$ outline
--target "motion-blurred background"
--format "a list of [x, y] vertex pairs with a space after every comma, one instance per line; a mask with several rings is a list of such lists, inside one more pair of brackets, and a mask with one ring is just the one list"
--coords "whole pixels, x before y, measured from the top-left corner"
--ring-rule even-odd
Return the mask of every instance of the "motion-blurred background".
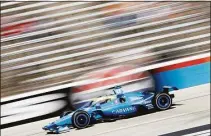
[[[140, 68], [173, 60], [208, 53], [210, 52], [210, 3], [206, 2], [1, 2], [1, 97], [2, 99], [1, 104], [4, 110], [1, 115], [1, 123], [5, 124], [51, 113], [60, 110], [73, 100], [80, 101], [107, 94], [105, 90], [111, 87], [115, 84], [125, 84], [125, 90], [137, 90], [149, 88], [154, 88], [155, 82], [152, 75], [153, 71], [149, 68], [140, 72], [119, 78], [96, 82], [95, 80], [107, 78], [122, 74], [128, 71], [134, 71]], [[71, 84], [79, 81], [85, 81], [86, 85], [80, 84], [75, 85]], [[36, 96], [31, 95], [37, 91]], [[23, 98], [27, 92], [27, 98]], [[68, 101], [62, 99], [66, 97]], [[82, 93], [80, 92], [91, 92], [89, 93]], [[57, 92], [48, 94], [53, 91]], [[41, 106], [44, 102], [46, 105]]]

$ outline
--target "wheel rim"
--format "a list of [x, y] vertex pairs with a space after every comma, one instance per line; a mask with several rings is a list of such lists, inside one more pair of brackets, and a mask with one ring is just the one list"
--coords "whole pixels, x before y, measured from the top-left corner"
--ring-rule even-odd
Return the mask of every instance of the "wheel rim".
[[160, 96], [158, 99], [158, 106], [161, 108], [168, 108], [170, 104], [170, 100], [168, 96], [162, 95], [164, 96]]
[[76, 122], [79, 127], [83, 127], [87, 125], [89, 121], [89, 120], [85, 114], [81, 114], [76, 117]]

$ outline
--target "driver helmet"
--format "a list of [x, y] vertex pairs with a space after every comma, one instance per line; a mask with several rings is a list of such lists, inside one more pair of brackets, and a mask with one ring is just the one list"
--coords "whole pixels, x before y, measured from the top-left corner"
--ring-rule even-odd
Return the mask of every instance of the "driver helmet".
[[122, 87], [120, 86], [115, 86], [114, 88], [114, 92], [118, 95], [122, 95], [123, 93]]

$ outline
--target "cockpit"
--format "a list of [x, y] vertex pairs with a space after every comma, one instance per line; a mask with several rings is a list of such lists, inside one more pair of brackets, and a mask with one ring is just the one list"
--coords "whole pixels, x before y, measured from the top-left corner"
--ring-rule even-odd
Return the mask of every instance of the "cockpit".
[[96, 98], [89, 102], [85, 104], [82, 108], [95, 107], [97, 107], [101, 105], [109, 102], [115, 99], [118, 101], [113, 102], [117, 104], [118, 102], [120, 103], [124, 103], [126, 100], [124, 96], [124, 94], [122, 88], [119, 86], [117, 86], [113, 88], [113, 91], [115, 95], [104, 96], [97, 98]]
[[90, 103], [86, 103], [83, 107], [84, 108], [92, 107], [99, 106], [103, 104], [107, 103], [113, 100], [115, 97], [110, 98], [106, 98], [102, 97], [103, 98], [98, 98], [89, 102]]

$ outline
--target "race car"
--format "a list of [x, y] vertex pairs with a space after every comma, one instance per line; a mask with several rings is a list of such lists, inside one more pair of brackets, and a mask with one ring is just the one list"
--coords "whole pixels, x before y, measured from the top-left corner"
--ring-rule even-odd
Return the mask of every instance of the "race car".
[[170, 108], [172, 104], [172, 98], [174, 98], [174, 94], [169, 93], [170, 89], [177, 90], [178, 90], [176, 87], [164, 86], [162, 91], [159, 92], [153, 91], [136, 92], [126, 93], [122, 90], [121, 86], [115, 86], [113, 90], [115, 97], [105, 97], [102, 99], [95, 100], [91, 101], [80, 108], [74, 111], [65, 113], [57, 120], [43, 127], [43, 129], [54, 133], [59, 133], [64, 132], [71, 129], [71, 128], [82, 129], [99, 122], [113, 121], [127, 117], [130, 117], [135, 116], [139, 114], [144, 110], [149, 110], [153, 109], [160, 110], [166, 110]]

